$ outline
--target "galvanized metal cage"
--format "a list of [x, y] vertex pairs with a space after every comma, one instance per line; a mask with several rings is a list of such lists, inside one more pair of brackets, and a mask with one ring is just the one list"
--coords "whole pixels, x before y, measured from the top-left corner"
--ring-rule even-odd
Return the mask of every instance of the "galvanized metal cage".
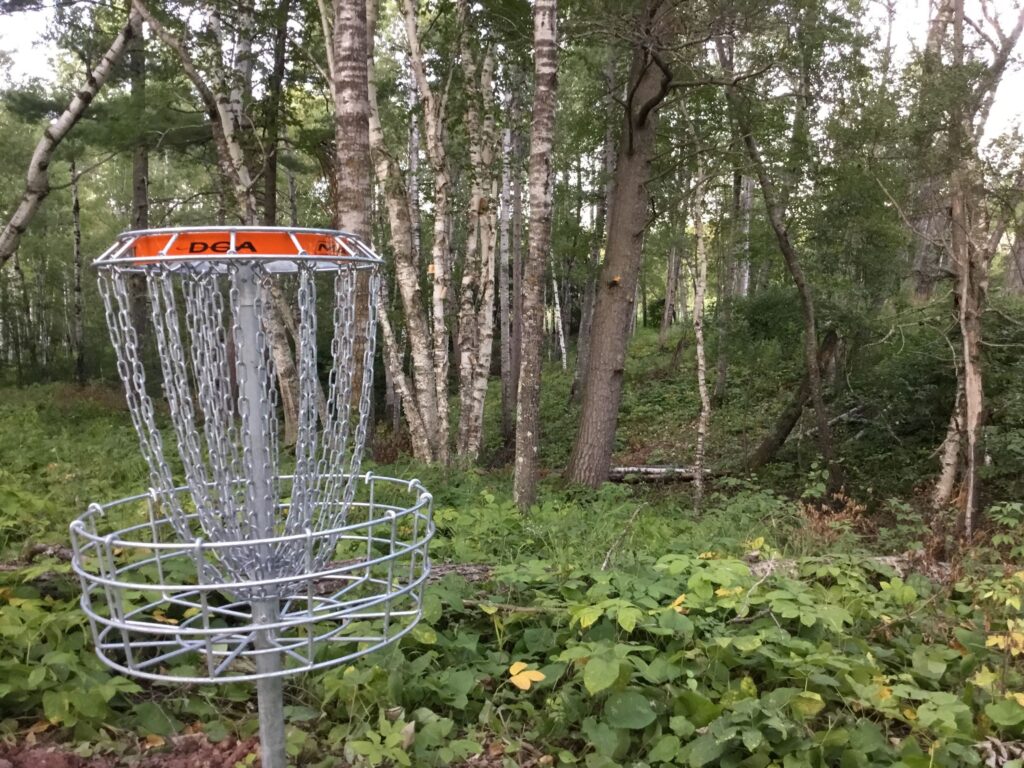
[[[345, 662], [396, 640], [420, 618], [422, 588], [429, 571], [428, 544], [433, 532], [430, 494], [418, 483], [360, 473], [370, 410], [380, 259], [361, 238], [339, 231], [290, 228], [206, 227], [127, 232], [96, 261], [100, 291], [131, 416], [149, 469], [150, 490], [138, 496], [92, 507], [71, 525], [74, 560], [100, 658], [118, 671], [145, 678], [198, 682], [265, 680]], [[154, 340], [165, 403], [154, 400], [139, 339], [139, 303], [145, 307], [146, 334]], [[282, 445], [278, 424], [285, 406], [297, 413], [295, 447]]]

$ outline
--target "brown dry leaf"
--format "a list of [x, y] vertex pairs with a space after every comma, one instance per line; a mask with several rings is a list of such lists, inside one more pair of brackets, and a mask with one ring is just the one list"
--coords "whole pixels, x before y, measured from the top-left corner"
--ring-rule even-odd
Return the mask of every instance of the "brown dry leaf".
[[150, 734], [145, 737], [144, 741], [145, 749], [151, 749], [165, 746], [166, 740], [162, 736], [155, 734]]

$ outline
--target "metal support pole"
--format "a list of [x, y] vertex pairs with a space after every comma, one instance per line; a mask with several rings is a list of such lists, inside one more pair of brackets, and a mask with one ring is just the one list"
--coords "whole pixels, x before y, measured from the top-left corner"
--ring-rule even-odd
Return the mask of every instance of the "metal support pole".
[[[261, 290], [258, 278], [252, 266], [240, 266], [235, 274], [235, 288], [238, 292], [238, 315], [235, 319], [239, 362], [244, 371], [240, 379], [241, 396], [249, 410], [249, 434], [243, 436], [243, 442], [247, 442], [251, 458], [250, 480], [255, 507], [252, 511], [257, 538], [272, 539], [275, 533], [271, 480], [267, 475], [264, 459], [267, 454], [269, 436], [262, 431], [262, 422], [256, 418], [257, 409], [270, 406], [264, 402], [260, 376], [256, 373], [261, 364], [259, 339], [261, 324], [258, 308]], [[285, 729], [283, 710], [283, 682], [277, 674], [281, 669], [281, 654], [273, 641], [274, 630], [256, 630], [254, 640], [257, 670], [262, 676], [257, 683], [257, 691], [261, 746], [261, 761], [263, 768], [286, 768]], [[279, 613], [278, 598], [269, 597], [252, 602], [253, 624], [258, 627], [276, 623]], [[261, 555], [262, 562], [271, 564], [273, 556], [272, 547], [268, 543]], [[234, 238], [232, 234], [232, 252], [234, 248]]]

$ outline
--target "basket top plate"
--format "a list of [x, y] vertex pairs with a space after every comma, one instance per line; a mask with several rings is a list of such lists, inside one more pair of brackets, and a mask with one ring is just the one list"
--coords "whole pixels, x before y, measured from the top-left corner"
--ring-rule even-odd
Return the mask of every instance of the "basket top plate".
[[370, 266], [380, 263], [381, 259], [361, 237], [340, 230], [281, 227], [219, 226], [197, 226], [130, 231], [121, 234], [115, 243], [94, 262], [94, 267], [142, 270], [158, 267], [186, 270], [190, 268], [209, 269], [223, 268], [234, 262], [263, 262], [266, 269], [275, 272], [294, 272], [302, 263], [320, 270], [335, 270], [341, 267]]

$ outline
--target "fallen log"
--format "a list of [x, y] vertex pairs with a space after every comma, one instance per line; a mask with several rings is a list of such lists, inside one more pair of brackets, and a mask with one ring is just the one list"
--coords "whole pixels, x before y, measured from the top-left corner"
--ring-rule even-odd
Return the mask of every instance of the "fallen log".
[[[642, 465], [638, 466], [619, 466], [610, 468], [608, 478], [610, 482], [690, 482], [695, 479], [695, 472], [693, 467], [660, 466]], [[708, 477], [712, 474], [705, 470], [704, 477]]]

